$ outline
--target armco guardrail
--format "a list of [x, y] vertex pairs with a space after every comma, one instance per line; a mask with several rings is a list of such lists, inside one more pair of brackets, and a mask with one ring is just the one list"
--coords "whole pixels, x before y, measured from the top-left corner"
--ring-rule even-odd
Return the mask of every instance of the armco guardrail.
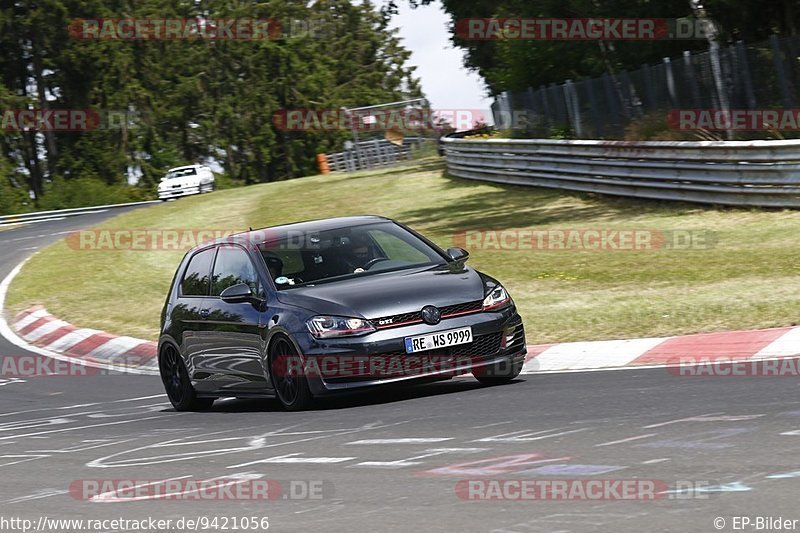
[[158, 201], [143, 201], [141, 202], [131, 202], [127, 203], [84, 207], [59, 210], [46, 211], [0, 216], [0, 226], [7, 225], [33, 222], [57, 218], [82, 215], [107, 209], [149, 204], [150, 203], [158, 203]]
[[327, 159], [331, 172], [346, 171], [353, 171], [391, 165], [403, 160], [409, 159], [412, 147], [420, 145], [426, 139], [418, 137], [405, 137], [402, 145], [398, 146], [383, 139], [375, 139], [358, 143], [358, 149], [354, 145], [353, 149], [327, 155]]
[[534, 140], [496, 139], [473, 140], [443, 137], [442, 143], [449, 173], [454, 176], [469, 179], [643, 198], [748, 206], [800, 207], [800, 140], [770, 141], [650, 141], [644, 142], [540, 139]]

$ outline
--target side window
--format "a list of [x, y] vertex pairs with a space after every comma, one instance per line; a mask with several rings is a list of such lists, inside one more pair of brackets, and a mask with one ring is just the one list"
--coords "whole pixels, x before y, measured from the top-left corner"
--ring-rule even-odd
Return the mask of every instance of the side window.
[[304, 266], [301, 250], [270, 249], [272, 250], [262, 250], [262, 255], [270, 273], [272, 279], [282, 276], [293, 277], [303, 272]]
[[204, 296], [208, 295], [209, 287], [209, 275], [214, 255], [215, 250], [212, 248], [196, 254], [191, 258], [181, 283], [181, 292], [182, 296]]
[[253, 264], [248, 254], [240, 248], [235, 246], [220, 246], [213, 271], [212, 286], [212, 296], [218, 296], [227, 288], [240, 283], [245, 283], [250, 287], [254, 294], [259, 294], [260, 290], [257, 273]]

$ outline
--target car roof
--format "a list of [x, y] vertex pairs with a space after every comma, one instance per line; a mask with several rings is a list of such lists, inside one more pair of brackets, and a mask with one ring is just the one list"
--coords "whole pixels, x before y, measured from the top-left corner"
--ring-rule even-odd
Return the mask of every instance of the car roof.
[[194, 165], [188, 165], [177, 167], [172, 168], [167, 171], [167, 172], [171, 172], [181, 170], [196, 169], [202, 167], [203, 165], [196, 164]]
[[[361, 215], [357, 216], [339, 217], [305, 221], [256, 229], [216, 239], [213, 244], [229, 243], [233, 241], [252, 242], [258, 243], [266, 241], [265, 237], [270, 234], [278, 234], [288, 231], [325, 231], [362, 225], [394, 221], [386, 217], [371, 215]], [[201, 246], [208, 246], [207, 242]]]

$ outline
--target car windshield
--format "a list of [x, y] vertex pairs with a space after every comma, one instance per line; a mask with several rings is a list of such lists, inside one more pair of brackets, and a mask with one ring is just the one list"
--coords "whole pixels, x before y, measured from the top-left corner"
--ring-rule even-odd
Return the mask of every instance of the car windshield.
[[166, 175], [164, 179], [170, 179], [192, 175], [196, 175], [197, 173], [195, 168], [187, 168], [183, 169], [177, 169], [169, 171]]
[[371, 275], [382, 272], [440, 265], [447, 261], [441, 254], [415, 235], [395, 223], [385, 222], [321, 231], [282, 230], [258, 246], [278, 290]]

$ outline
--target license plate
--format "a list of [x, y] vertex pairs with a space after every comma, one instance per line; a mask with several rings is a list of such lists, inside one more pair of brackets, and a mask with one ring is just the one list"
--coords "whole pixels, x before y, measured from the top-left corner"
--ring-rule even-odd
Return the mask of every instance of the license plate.
[[472, 342], [472, 332], [471, 327], [466, 327], [436, 332], [429, 334], [404, 338], [406, 353], [413, 353], [422, 351], [433, 350]]

